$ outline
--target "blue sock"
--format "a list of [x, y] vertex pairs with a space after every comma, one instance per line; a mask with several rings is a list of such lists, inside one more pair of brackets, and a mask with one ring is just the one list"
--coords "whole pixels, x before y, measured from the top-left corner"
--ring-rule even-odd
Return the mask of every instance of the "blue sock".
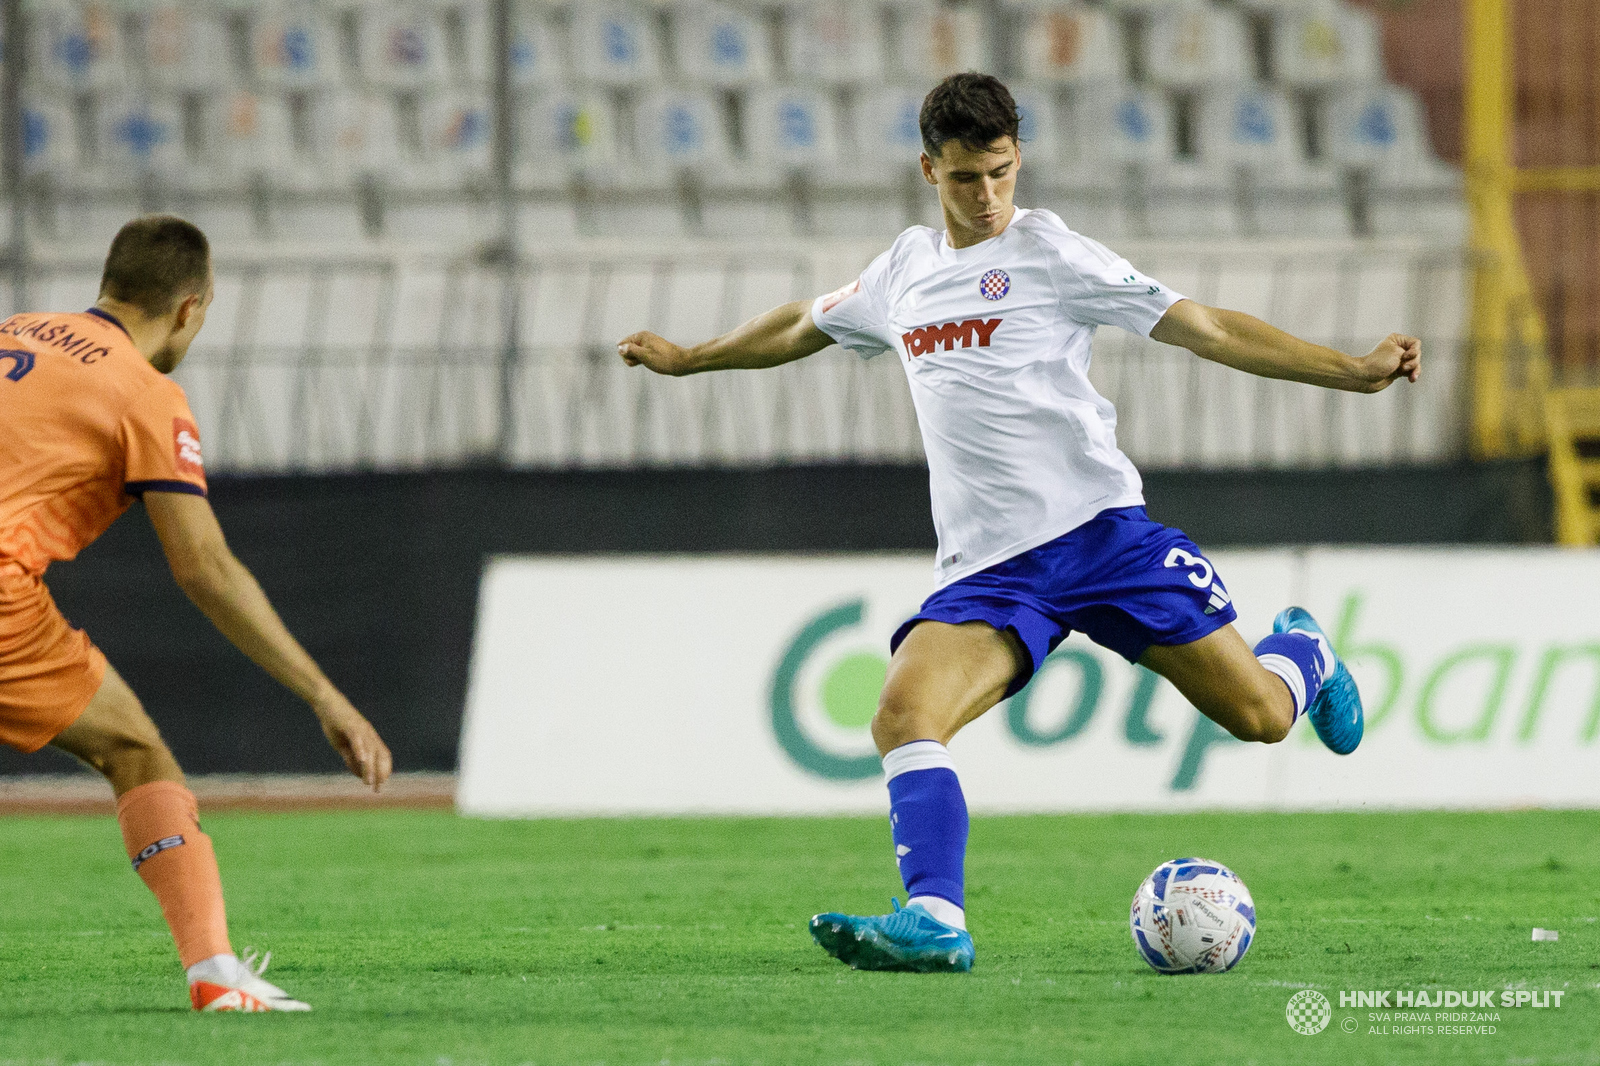
[[1333, 658], [1331, 648], [1308, 633], [1293, 631], [1269, 635], [1255, 646], [1254, 653], [1265, 669], [1281, 678], [1288, 688], [1294, 703], [1294, 714], [1296, 721], [1314, 701], [1327, 673], [1332, 670]]
[[964, 860], [969, 824], [965, 800], [948, 750], [937, 741], [916, 741], [891, 750], [883, 759], [891, 802], [891, 827], [901, 874], [910, 902], [921, 903], [935, 918], [964, 929]]

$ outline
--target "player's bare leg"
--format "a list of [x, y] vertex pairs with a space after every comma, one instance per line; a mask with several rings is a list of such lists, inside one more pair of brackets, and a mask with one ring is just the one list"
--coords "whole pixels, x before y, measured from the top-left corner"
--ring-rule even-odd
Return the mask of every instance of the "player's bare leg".
[[107, 778], [118, 798], [141, 785], [162, 781], [184, 784], [184, 776], [154, 723], [145, 712], [137, 696], [115, 670], [108, 665], [102, 683], [83, 714], [52, 741], [52, 745], [75, 756]]
[[925, 620], [912, 629], [893, 655], [871, 728], [880, 756], [911, 742], [926, 740], [947, 744], [959, 730], [1000, 702], [1016, 674], [1026, 666], [1026, 653], [1014, 636], [982, 622], [948, 623]]
[[254, 970], [236, 957], [229, 942], [220, 878], [210, 838], [200, 830], [196, 800], [185, 786], [182, 771], [134, 692], [111, 666], [83, 714], [51, 742], [105, 775], [118, 798], [117, 813], [128, 855], [136, 871], [158, 899], [188, 975], [192, 1002], [196, 1009], [211, 1011], [306, 1010], [310, 1008], [261, 978], [266, 965]]
[[1270, 743], [1282, 740], [1300, 715], [1306, 715], [1323, 743], [1336, 754], [1349, 754], [1359, 745], [1364, 729], [1363, 707], [1355, 681], [1316, 621], [1301, 607], [1289, 607], [1274, 620], [1274, 633], [1250, 650], [1231, 625], [1189, 644], [1149, 647], [1139, 661], [1168, 679], [1193, 705], [1240, 740]]
[[1231, 624], [1188, 644], [1150, 647], [1140, 659], [1140, 663], [1170, 681], [1192, 705], [1239, 740], [1274, 744], [1287, 736], [1296, 717], [1293, 698], [1284, 681], [1266, 669]]

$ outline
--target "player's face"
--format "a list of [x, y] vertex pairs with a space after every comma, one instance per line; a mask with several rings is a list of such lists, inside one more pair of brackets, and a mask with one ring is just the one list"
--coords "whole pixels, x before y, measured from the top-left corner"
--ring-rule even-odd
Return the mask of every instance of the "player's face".
[[955, 141], [945, 143], [936, 157], [922, 154], [921, 163], [925, 179], [937, 187], [947, 227], [959, 246], [985, 240], [1002, 232], [1012, 217], [1016, 177], [1020, 161], [1018, 145], [1010, 138], [1001, 138], [979, 151]]
[[151, 360], [152, 365], [163, 374], [171, 373], [181, 363], [193, 341], [202, 327], [214, 293], [213, 278], [208, 274], [205, 289], [200, 296], [186, 298], [176, 315], [173, 331], [165, 345]]

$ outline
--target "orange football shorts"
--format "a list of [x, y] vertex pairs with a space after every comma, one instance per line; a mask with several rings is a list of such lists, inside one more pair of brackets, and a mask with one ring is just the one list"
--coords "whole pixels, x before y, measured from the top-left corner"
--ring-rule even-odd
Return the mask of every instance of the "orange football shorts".
[[82, 630], [74, 629], [61, 614], [40, 577], [0, 565], [0, 742], [26, 753], [37, 751], [74, 722], [85, 710], [104, 678], [108, 660]]

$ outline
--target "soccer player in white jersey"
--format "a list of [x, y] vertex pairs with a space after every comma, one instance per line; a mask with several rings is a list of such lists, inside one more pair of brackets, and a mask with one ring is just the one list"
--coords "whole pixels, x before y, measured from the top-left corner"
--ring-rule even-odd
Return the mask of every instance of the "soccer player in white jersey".
[[1015, 208], [1019, 113], [1007, 88], [991, 76], [969, 73], [950, 77], [927, 95], [920, 113], [923, 176], [938, 191], [946, 229], [910, 227], [852, 283], [829, 295], [778, 307], [711, 341], [687, 349], [644, 331], [619, 343], [622, 360], [664, 374], [774, 367], [838, 343], [865, 356], [894, 351], [907, 373], [929, 465], [938, 548], [936, 590], [890, 642], [893, 656], [872, 728], [889, 784], [893, 841], [909, 904], [886, 916], [816, 915], [812, 936], [836, 958], [862, 969], [968, 970], [975, 957], [963, 910], [967, 809], [947, 744], [961, 728], [1025, 685], [1047, 655], [1073, 630], [1167, 678], [1190, 703], [1241, 740], [1278, 743], [1304, 713], [1330, 750], [1348, 754], [1362, 738], [1362, 707], [1354, 681], [1315, 621], [1300, 608], [1286, 608], [1254, 650], [1237, 633], [1229, 594], [1214, 567], [1182, 532], [1153, 522], [1145, 513], [1139, 475], [1115, 444], [1115, 412], [1086, 377], [1093, 331], [1111, 324], [1251, 374], [1370, 394], [1419, 375], [1420, 341], [1395, 333], [1362, 358], [1304, 342], [1243, 313], [1207, 307], [1171, 291], [1048, 211]]

